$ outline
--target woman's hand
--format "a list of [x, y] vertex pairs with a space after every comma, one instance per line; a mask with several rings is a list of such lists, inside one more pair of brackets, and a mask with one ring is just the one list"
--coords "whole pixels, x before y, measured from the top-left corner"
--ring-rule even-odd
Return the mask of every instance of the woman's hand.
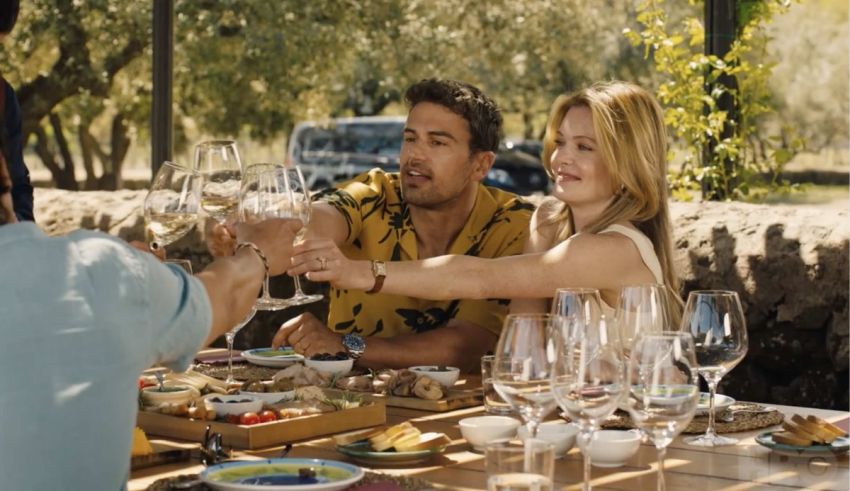
[[205, 224], [205, 238], [208, 249], [213, 256], [218, 257], [230, 256], [234, 254], [236, 243], [235, 235], [236, 236], [234, 224], [222, 224], [209, 217]]
[[328, 239], [309, 239], [298, 244], [293, 248], [292, 266], [286, 273], [291, 276], [305, 274], [309, 280], [317, 282], [329, 282], [334, 288], [369, 290], [374, 284], [374, 278], [371, 271], [371, 265], [369, 261], [357, 261], [346, 258], [333, 241]]

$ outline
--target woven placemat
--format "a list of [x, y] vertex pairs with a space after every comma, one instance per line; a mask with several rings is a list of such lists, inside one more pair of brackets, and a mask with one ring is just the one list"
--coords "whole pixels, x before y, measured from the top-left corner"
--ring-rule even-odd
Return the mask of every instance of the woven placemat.
[[[235, 379], [240, 381], [261, 379], [262, 380], [269, 380], [283, 368], [264, 367], [255, 365], [248, 363], [233, 363], [233, 374]], [[228, 369], [227, 365], [216, 365], [199, 363], [193, 366], [193, 370], [208, 376], [222, 380], [227, 378]]]
[[[722, 414], [718, 414], [715, 423], [715, 429], [717, 433], [730, 433], [748, 431], [778, 425], [783, 421], [784, 417], [780, 411], [756, 412], [743, 412], [747, 411], [761, 411], [766, 408], [760, 404], [750, 403], [735, 403], [726, 410], [731, 412], [733, 419], [729, 422], [723, 421]], [[609, 429], [631, 429], [635, 427], [628, 413], [618, 409], [614, 414], [601, 424], [602, 428]], [[694, 434], [705, 433], [708, 423], [708, 415], [695, 416], [683, 433]], [[564, 419], [570, 420], [566, 416]]]
[[[434, 489], [432, 484], [420, 478], [408, 476], [393, 476], [385, 474], [366, 471], [364, 478], [353, 487], [347, 488], [354, 491], [425, 491]], [[176, 491], [175, 485], [198, 480], [198, 474], [187, 474], [157, 480], [148, 487], [146, 491]], [[203, 483], [199, 482], [189, 487], [180, 487], [179, 490], [198, 491], [214, 491]]]

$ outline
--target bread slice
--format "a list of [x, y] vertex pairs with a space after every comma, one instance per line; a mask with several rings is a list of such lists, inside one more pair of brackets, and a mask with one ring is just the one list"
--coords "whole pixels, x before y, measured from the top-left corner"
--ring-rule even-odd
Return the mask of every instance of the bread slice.
[[393, 447], [396, 451], [403, 451], [418, 443], [421, 437], [421, 433], [418, 431], [406, 431], [396, 436], [391, 439]]
[[417, 436], [422, 433], [416, 428], [408, 424], [408, 426], [401, 428], [396, 428], [390, 437], [390, 432], [393, 428], [387, 430], [380, 434], [369, 439], [370, 444], [375, 451], [385, 451], [393, 448], [396, 442], [411, 436]]
[[774, 442], [783, 444], [800, 446], [807, 447], [812, 445], [812, 441], [798, 436], [796, 434], [789, 432], [776, 432], [772, 434]]
[[134, 427], [131, 451], [131, 456], [138, 456], [149, 455], [155, 453], [143, 430], [138, 427]]
[[812, 423], [813, 423], [835, 435], [837, 437], [845, 436], [846, 432], [841, 428], [818, 417], [813, 415], [810, 415], [805, 418]]
[[345, 446], [360, 441], [367, 440], [384, 432], [387, 428], [384, 426], [379, 426], [379, 427], [362, 430], [336, 435], [333, 436], [334, 443], [338, 446]]
[[820, 440], [818, 436], [812, 434], [803, 428], [790, 421], [782, 421], [782, 428], [788, 432], [792, 433], [796, 436], [803, 439], [808, 440], [815, 443], [820, 443]]
[[445, 434], [441, 433], [430, 432], [419, 435], [417, 439], [413, 442], [397, 442], [395, 446], [396, 450], [401, 452], [408, 451], [417, 451], [430, 450], [451, 444], [451, 441]]
[[832, 443], [837, 437], [836, 435], [815, 423], [809, 421], [798, 414], [794, 414], [791, 418], [791, 421], [804, 430], [817, 437], [819, 441], [828, 444]]

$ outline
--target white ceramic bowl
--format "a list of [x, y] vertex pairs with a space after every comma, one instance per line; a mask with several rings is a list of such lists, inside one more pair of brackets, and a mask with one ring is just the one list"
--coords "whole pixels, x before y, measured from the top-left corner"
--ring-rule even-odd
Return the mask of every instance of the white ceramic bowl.
[[161, 393], [158, 385], [143, 388], [141, 396], [143, 403], [148, 406], [156, 406], [167, 403], [174, 404], [187, 404], [194, 398], [200, 395], [199, 391], [193, 387], [166, 382], [164, 385], [167, 391]]
[[246, 412], [258, 412], [262, 410], [263, 402], [261, 399], [241, 394], [233, 395], [209, 394], [205, 398], [208, 404], [214, 408], [217, 416], [235, 415], [239, 415]]
[[444, 387], [449, 388], [453, 386], [459, 377], [459, 367], [428, 365], [426, 366], [413, 366], [408, 369], [418, 375], [425, 375], [439, 383]]
[[[577, 425], [563, 421], [550, 421], [540, 424], [538, 431], [537, 438], [553, 444], [555, 457], [562, 458], [573, 446], [575, 442], [575, 438], [579, 430]], [[518, 430], [518, 435], [521, 440], [525, 441], [528, 437], [528, 429], [524, 426], [520, 426]]]
[[290, 391], [280, 392], [256, 392], [240, 391], [240, 394], [243, 395], [259, 399], [266, 404], [274, 404], [283, 401], [290, 401], [294, 399], [295, 393], [295, 389]]
[[343, 375], [348, 373], [353, 369], [354, 360], [350, 358], [343, 360], [317, 360], [305, 359], [304, 362], [306, 366], [314, 369], [322, 373], [334, 375]]
[[480, 416], [461, 419], [459, 425], [462, 435], [473, 448], [479, 451], [483, 451], [485, 446], [490, 443], [509, 441], [516, 436], [517, 429], [520, 425], [519, 420], [506, 416]]
[[[598, 467], [619, 467], [625, 464], [625, 462], [635, 454], [640, 446], [641, 436], [638, 430], [599, 430], [595, 434], [590, 444], [590, 450], [591, 464]], [[586, 451], [579, 438], [579, 447], [583, 453]]]

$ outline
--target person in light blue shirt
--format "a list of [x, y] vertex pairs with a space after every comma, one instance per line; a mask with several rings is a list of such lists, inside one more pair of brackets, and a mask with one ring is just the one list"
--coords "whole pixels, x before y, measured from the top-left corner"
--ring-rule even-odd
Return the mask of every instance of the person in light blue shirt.
[[[11, 182], [6, 165], [0, 165], [0, 361], [0, 490], [117, 490], [126, 487], [137, 397], [137, 380], [141, 371], [159, 362], [179, 371], [187, 368], [197, 350], [229, 329], [248, 313], [260, 287], [267, 263], [270, 274], [281, 274], [288, 264], [292, 241], [301, 223], [295, 220], [267, 220], [259, 224], [239, 226], [239, 242], [250, 242], [233, 256], [217, 259], [194, 278], [175, 266], [163, 264], [150, 254], [135, 250], [119, 239], [98, 232], [78, 231], [63, 237], [47, 237], [34, 223], [17, 223], [11, 204]], [[275, 252], [267, 259], [263, 251]]]

